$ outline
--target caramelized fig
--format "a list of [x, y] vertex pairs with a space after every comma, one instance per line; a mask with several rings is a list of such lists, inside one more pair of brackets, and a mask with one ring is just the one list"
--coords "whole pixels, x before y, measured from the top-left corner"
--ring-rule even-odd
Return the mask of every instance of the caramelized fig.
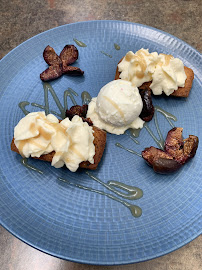
[[85, 118], [87, 113], [88, 107], [88, 105], [86, 104], [81, 106], [79, 105], [72, 106], [69, 110], [66, 110], [66, 117], [67, 117], [71, 120], [73, 116], [77, 115], [81, 117], [84, 117]]
[[153, 166], [153, 162], [158, 159], [160, 158], [169, 159], [173, 159], [170, 155], [166, 153], [162, 150], [154, 147], [152, 146], [148, 148], [145, 148], [144, 152], [143, 150], [142, 152], [142, 157], [146, 160], [149, 165]]
[[63, 67], [63, 73], [66, 74], [70, 75], [75, 76], [83, 75], [84, 74], [84, 70], [83, 72], [80, 68], [72, 66], [65, 66], [67, 67]]
[[51, 66], [44, 71], [40, 74], [40, 79], [43, 81], [47, 81], [52, 80], [58, 78], [62, 75], [62, 70], [60, 66], [58, 65], [54, 65], [56, 66]]
[[65, 67], [69, 65], [74, 63], [78, 58], [78, 52], [77, 48], [73, 45], [66, 45], [63, 49], [60, 54], [60, 60], [61, 58], [63, 68], [65, 69]]
[[153, 163], [153, 167], [154, 171], [158, 173], [165, 174], [172, 173], [178, 170], [182, 165], [183, 164], [178, 163], [176, 160], [172, 159], [162, 158], [160, 158], [156, 160]]
[[165, 151], [167, 152], [177, 160], [182, 154], [183, 152], [183, 147], [182, 130], [184, 129], [180, 128], [177, 128], [175, 127], [169, 131], [166, 138], [165, 143]]
[[152, 166], [155, 172], [163, 174], [166, 174], [171, 173], [177, 170], [181, 167], [181, 164], [174, 160], [173, 157], [168, 154], [162, 150], [152, 146], [148, 148], [147, 148], [143, 151], [142, 152], [142, 156], [150, 166]]
[[72, 118], [75, 115], [79, 115], [77, 116], [84, 117], [85, 119], [88, 110], [88, 106], [89, 105], [85, 104], [81, 106], [79, 105], [72, 106], [69, 110], [66, 110], [66, 115], [68, 118]]
[[186, 162], [191, 158], [195, 156], [199, 141], [197, 136], [191, 135], [185, 140], [182, 139], [182, 133], [183, 129], [181, 128], [175, 127], [168, 132], [167, 137], [165, 143], [165, 151], [156, 148], [152, 146], [142, 151], [142, 156], [150, 166], [152, 166], [155, 172], [165, 174], [173, 172], [177, 170]]
[[83, 122], [87, 122], [89, 126], [93, 126], [93, 123], [90, 118], [86, 118], [82, 117]]
[[137, 88], [140, 90], [150, 90], [151, 92], [150, 86], [152, 82], [150, 81], [151, 82], [146, 82], [142, 84], [142, 85]]
[[189, 138], [185, 139], [184, 142], [184, 153], [187, 157], [187, 160], [195, 156], [198, 146], [199, 141], [198, 137], [193, 135], [189, 135]]
[[62, 65], [62, 62], [59, 56], [56, 54], [54, 49], [48, 45], [44, 50], [43, 55], [44, 59], [48, 65]]
[[79, 105], [72, 106], [69, 110], [66, 110], [66, 118], [67, 116], [70, 120], [76, 115], [80, 116], [82, 118], [83, 122], [87, 122], [90, 127], [91, 125], [92, 127], [93, 123], [90, 118], [86, 118], [87, 110], [88, 110], [88, 106], [89, 105], [85, 104], [81, 106]]
[[182, 135], [183, 128], [177, 128], [175, 127], [169, 131], [165, 142], [165, 151], [171, 155], [175, 160], [182, 164], [184, 164], [186, 162], [195, 155], [198, 145], [198, 137], [193, 135], [189, 135], [189, 138], [183, 140]]
[[78, 58], [78, 52], [77, 48], [73, 45], [66, 45], [61, 52], [59, 57], [55, 52], [54, 49], [48, 45], [44, 50], [43, 55], [44, 59], [46, 62], [50, 67], [44, 71], [40, 74], [40, 77], [42, 81], [46, 81], [55, 79], [61, 76], [63, 73], [75, 76], [83, 75], [85, 73], [81, 69], [77, 67], [69, 66], [71, 64], [75, 62]]
[[151, 120], [153, 118], [154, 112], [154, 107], [152, 103], [152, 101], [151, 90], [147, 89], [143, 89], [145, 90], [140, 90], [140, 94], [143, 102], [143, 108], [141, 113], [140, 116], [141, 119], [147, 122]]

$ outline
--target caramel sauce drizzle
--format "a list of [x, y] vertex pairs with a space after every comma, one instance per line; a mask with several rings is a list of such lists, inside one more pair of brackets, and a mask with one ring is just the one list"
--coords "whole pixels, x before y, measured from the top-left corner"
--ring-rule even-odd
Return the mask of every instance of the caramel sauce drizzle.
[[[135, 67], [140, 67], [140, 71], [136, 71], [136, 76], [141, 79], [142, 78], [144, 77], [144, 74], [147, 67], [146, 61], [144, 57], [144, 54], [146, 57], [147, 53], [143, 51], [137, 51], [135, 55], [131, 54], [126, 54], [125, 59], [125, 60], [129, 62], [131, 61], [131, 65]], [[128, 78], [131, 80], [132, 80], [132, 78]]]
[[172, 55], [162, 54], [162, 53], [159, 55], [163, 55], [165, 58], [165, 63], [160, 62], [159, 64], [158, 62], [158, 65], [162, 66], [165, 65], [163, 66], [168, 66], [170, 62], [170, 60], [174, 57]]
[[73, 144], [69, 149], [69, 150], [75, 154], [79, 157], [80, 157], [81, 160], [85, 161], [85, 157], [81, 154], [79, 150], [77, 149], [76, 148]]
[[[136, 73], [135, 73], [138, 78], [141, 79], [144, 77], [144, 74], [146, 70], [147, 66], [146, 61], [143, 55], [147, 56], [148, 55], [147, 52], [143, 51], [137, 51], [135, 55], [130, 54], [126, 54], [125, 59], [125, 60], [129, 62], [131, 61], [131, 65], [135, 67], [140, 67], [140, 71], [136, 71]], [[170, 61], [173, 57], [172, 55], [162, 54], [162, 53], [159, 55], [163, 55], [165, 58], [165, 63], [160, 62], [156, 65], [163, 66], [168, 66], [170, 62]], [[132, 78], [129, 78], [129, 80], [132, 80]]]
[[126, 61], [130, 62], [132, 60], [133, 56], [132, 54], [126, 54], [125, 59]]
[[144, 74], [147, 67], [147, 65], [143, 55], [139, 50], [137, 53], [137, 56], [133, 59], [135, 59], [134, 64], [139, 64], [141, 69], [141, 70], [136, 72], [136, 76], [141, 79], [142, 78], [144, 77]]
[[113, 101], [113, 100], [106, 96], [103, 96], [114, 108], [118, 111], [120, 115], [123, 119], [125, 121], [124, 113], [117, 104], [117, 103]]

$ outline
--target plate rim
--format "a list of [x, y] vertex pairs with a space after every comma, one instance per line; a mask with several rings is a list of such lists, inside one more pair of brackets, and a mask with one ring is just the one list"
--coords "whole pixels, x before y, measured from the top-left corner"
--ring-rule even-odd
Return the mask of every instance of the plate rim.
[[128, 21], [116, 20], [90, 20], [88, 21], [83, 21], [75, 22], [54, 27], [55, 28], [48, 29], [33, 36], [27, 39], [21, 43], [19, 44], [0, 59], [0, 62], [9, 55], [15, 50], [22, 45], [27, 42], [34, 38], [44, 34], [55, 30], [56, 29], [62, 28], [67, 26], [69, 25], [73, 25], [89, 23], [101, 22], [99, 23], [108, 22], [114, 22], [124, 24], [124, 23], [129, 24], [136, 25], [141, 27], [146, 28], [160, 32], [166, 35], [168, 35], [174, 39], [177, 39], [179, 42], [183, 43], [190, 48], [190, 49], [194, 51], [202, 58], [202, 56], [200, 52], [185, 41], [175, 36], [174, 35], [164, 31], [155, 27], [150, 26], [145, 24], [137, 23]]

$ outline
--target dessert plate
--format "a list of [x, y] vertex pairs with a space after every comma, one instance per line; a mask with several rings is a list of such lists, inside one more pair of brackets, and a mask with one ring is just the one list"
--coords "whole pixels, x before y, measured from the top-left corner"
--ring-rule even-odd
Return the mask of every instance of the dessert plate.
[[[81, 105], [84, 90], [89, 92], [92, 97], [97, 95], [102, 86], [114, 79], [117, 64], [128, 50], [136, 51], [143, 47], [153, 51], [170, 54], [181, 59], [185, 65], [193, 69], [195, 77], [190, 95], [187, 99], [161, 96], [153, 97], [153, 104], [159, 106], [176, 117], [175, 121], [170, 119], [173, 125], [184, 128], [184, 138], [191, 134], [198, 136], [200, 141], [202, 132], [201, 119], [201, 90], [202, 59], [200, 53], [182, 41], [162, 31], [138, 24], [118, 21], [89, 21], [61, 26], [42, 33], [26, 41], [13, 50], [0, 61], [1, 80], [0, 103], [1, 134], [0, 143], [0, 223], [11, 233], [28, 244], [42, 251], [60, 258], [82, 263], [106, 265], [124, 264], [145, 261], [168, 253], [188, 243], [201, 233], [201, 181], [202, 177], [201, 160], [202, 147], [200, 143], [195, 157], [177, 172], [170, 175], [160, 175], [155, 173], [134, 151], [140, 154], [144, 147], [157, 146], [148, 129], [158, 138], [154, 119], [148, 123], [148, 128], [143, 128], [138, 138], [131, 137], [129, 133], [119, 136], [107, 134], [106, 149], [98, 169], [92, 172], [80, 171], [73, 173], [64, 168], [56, 169], [46, 162], [35, 160], [28, 160], [29, 166], [34, 166], [37, 170], [30, 169], [22, 165], [20, 156], [10, 150], [14, 127], [24, 115], [18, 104], [23, 101], [26, 111], [41, 111], [40, 105], [44, 105], [44, 87], [38, 75], [47, 67], [42, 55], [44, 48], [48, 45], [52, 46], [58, 54], [66, 44], [75, 44], [79, 51], [79, 58], [75, 64], [85, 71], [85, 75], [81, 77], [64, 76], [50, 83], [62, 107], [67, 103], [69, 108], [75, 102]], [[116, 191], [126, 194], [128, 192], [117, 188], [112, 180], [140, 188], [143, 192], [143, 197], [137, 200], [129, 200], [120, 196]], [[155, 112], [163, 138], [172, 127], [160, 112]], [[60, 112], [52, 95], [48, 90], [48, 101], [50, 110]], [[132, 204], [142, 208], [142, 215], [138, 218], [132, 215]], [[69, 96], [64, 98], [64, 91], [69, 89]], [[87, 45], [77, 46], [77, 40]]]

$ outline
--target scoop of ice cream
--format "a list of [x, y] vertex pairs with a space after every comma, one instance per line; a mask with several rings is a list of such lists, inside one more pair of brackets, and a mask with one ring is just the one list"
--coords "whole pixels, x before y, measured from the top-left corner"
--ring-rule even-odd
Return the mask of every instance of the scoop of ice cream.
[[142, 99], [137, 88], [133, 86], [131, 82], [123, 80], [114, 80], [105, 85], [100, 91], [97, 98], [93, 98], [89, 105], [87, 115], [93, 121], [94, 125], [111, 133], [118, 134], [116, 135], [123, 134], [126, 129], [131, 128], [142, 128], [144, 122], [139, 117], [143, 107]]

